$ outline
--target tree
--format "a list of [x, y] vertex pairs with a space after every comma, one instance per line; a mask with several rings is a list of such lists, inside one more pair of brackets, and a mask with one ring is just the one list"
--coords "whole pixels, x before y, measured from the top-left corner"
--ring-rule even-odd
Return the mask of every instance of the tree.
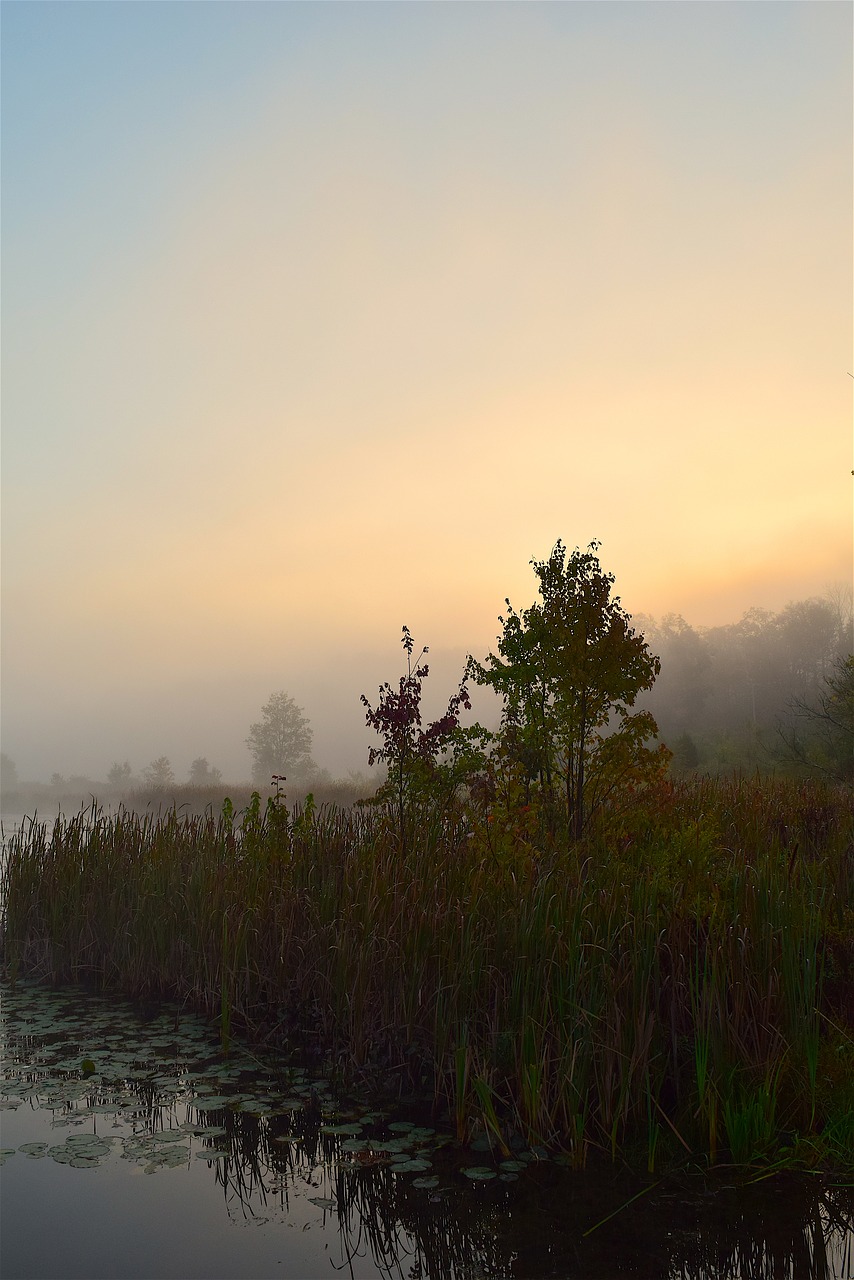
[[262, 720], [252, 724], [246, 742], [253, 757], [252, 778], [257, 785], [268, 785], [274, 775], [305, 780], [314, 772], [316, 767], [311, 757], [313, 734], [310, 724], [301, 709], [287, 693], [282, 691], [272, 694], [262, 710]]
[[429, 676], [429, 666], [421, 661], [429, 651], [424, 646], [413, 665], [414, 642], [405, 624], [402, 629], [402, 643], [406, 656], [407, 672], [399, 678], [397, 689], [387, 682], [380, 686], [377, 707], [373, 709], [364, 694], [360, 699], [366, 710], [366, 723], [384, 739], [383, 746], [369, 749], [369, 765], [379, 762], [387, 763], [389, 773], [386, 792], [395, 798], [400, 835], [403, 841], [406, 803], [434, 774], [437, 759], [449, 744], [459, 725], [460, 707], [471, 708], [466, 683], [461, 683], [458, 691], [450, 700], [444, 716], [422, 728], [421, 700], [424, 680]]
[[209, 787], [219, 785], [223, 779], [220, 769], [210, 766], [207, 758], [201, 757], [193, 760], [190, 769], [189, 781], [192, 786], [201, 787]]
[[825, 678], [821, 689], [814, 698], [792, 697], [789, 704], [792, 720], [778, 729], [788, 757], [806, 768], [844, 782], [854, 782], [854, 654], [838, 658], [833, 668]]
[[559, 540], [547, 561], [532, 561], [541, 601], [518, 613], [508, 601], [497, 653], [490, 653], [483, 665], [469, 659], [468, 673], [479, 683], [492, 687], [503, 699], [502, 737], [513, 744], [517, 758], [553, 810], [563, 809], [570, 836], [580, 838], [591, 816], [611, 799], [620, 788], [657, 776], [666, 766], [670, 754], [662, 745], [653, 750], [645, 745], [658, 734], [656, 722], [648, 712], [629, 713], [639, 692], [650, 689], [661, 667], [641, 636], [635, 633], [618, 597], [611, 597], [613, 576], [602, 571], [597, 555], [598, 542], [568, 555]]
[[0, 788], [5, 793], [10, 794], [18, 787], [19, 783], [17, 771], [17, 767], [13, 759], [5, 753], [0, 753]]
[[144, 780], [146, 785], [153, 790], [164, 790], [175, 786], [175, 779], [171, 764], [168, 758], [164, 756], [153, 761], [144, 771]]
[[114, 762], [107, 775], [107, 780], [111, 787], [118, 789], [125, 789], [130, 787], [132, 779], [132, 770], [129, 760], [122, 763]]

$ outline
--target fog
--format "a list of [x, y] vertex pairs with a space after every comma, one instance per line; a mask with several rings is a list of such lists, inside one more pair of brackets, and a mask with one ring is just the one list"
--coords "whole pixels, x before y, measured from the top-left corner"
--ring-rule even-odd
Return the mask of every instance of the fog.
[[[394, 685], [406, 666], [398, 636], [381, 652], [346, 652], [294, 671], [203, 680], [190, 676], [176, 683], [90, 697], [76, 706], [73, 698], [39, 700], [36, 692], [17, 706], [13, 681], [6, 685], [3, 748], [21, 782], [47, 782], [55, 775], [103, 784], [112, 765], [128, 761], [137, 781], [153, 760], [167, 756], [178, 784], [187, 782], [192, 761], [203, 756], [228, 784], [244, 782], [251, 774], [251, 755], [245, 740], [271, 693], [283, 689], [299, 704], [313, 731], [312, 755], [319, 769], [339, 780], [354, 774], [369, 776], [367, 750], [378, 741], [365, 722], [362, 693], [375, 705], [378, 686], [387, 680]], [[656, 715], [662, 740], [677, 751], [676, 768], [688, 735], [693, 766], [718, 771], [741, 767], [779, 768], [782, 730], [790, 722], [793, 701], [816, 699], [836, 661], [853, 651], [851, 591], [846, 583], [820, 597], [790, 602], [778, 611], [754, 608], [726, 625], [697, 627], [673, 612], [657, 619], [638, 612], [632, 620], [663, 664], [656, 686], [640, 701]], [[462, 678], [468, 650], [462, 647], [430, 649], [423, 707], [425, 720], [441, 716]], [[472, 686], [473, 708], [462, 720], [497, 727], [501, 707], [489, 691]], [[485, 657], [485, 647], [472, 650], [477, 658]]]
[[3, 26], [2, 745], [22, 779], [103, 778], [116, 760], [140, 770], [164, 755], [181, 781], [199, 756], [236, 782], [251, 773], [245, 737], [271, 692], [287, 690], [311, 721], [316, 762], [336, 777], [365, 768], [370, 740], [358, 698], [401, 673], [400, 626], [431, 647], [427, 713], [444, 709], [468, 651], [481, 658], [494, 642], [505, 596], [523, 608], [534, 596], [530, 559], [597, 540], [627, 610], [659, 620], [678, 613], [695, 629], [734, 625], [752, 607], [779, 612], [851, 579], [852, 8], [841, 5], [232, 5], [5, 5]]

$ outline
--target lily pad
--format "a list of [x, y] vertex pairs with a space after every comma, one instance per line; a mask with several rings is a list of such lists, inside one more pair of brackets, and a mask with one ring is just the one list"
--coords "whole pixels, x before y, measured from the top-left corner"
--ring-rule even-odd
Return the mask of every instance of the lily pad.
[[325, 1210], [334, 1210], [337, 1206], [337, 1201], [334, 1199], [322, 1197], [313, 1197], [309, 1198], [309, 1203], [310, 1203]]
[[497, 1175], [495, 1170], [484, 1167], [472, 1167], [460, 1170], [464, 1176], [475, 1181], [484, 1181], [494, 1179]]

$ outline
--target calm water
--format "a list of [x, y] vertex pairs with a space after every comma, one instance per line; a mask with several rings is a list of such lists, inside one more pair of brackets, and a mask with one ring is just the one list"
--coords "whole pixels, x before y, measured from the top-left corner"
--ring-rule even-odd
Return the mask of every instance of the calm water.
[[772, 1180], [749, 1186], [699, 1184], [689, 1193], [665, 1180], [634, 1180], [619, 1170], [577, 1174], [522, 1148], [507, 1163], [481, 1146], [461, 1152], [429, 1117], [383, 1112], [337, 1098], [330, 1082], [282, 1058], [263, 1061], [237, 1049], [224, 1059], [207, 1024], [165, 1006], [140, 1012], [119, 1001], [21, 984], [2, 988], [0, 1096], [1, 1273], [5, 1280], [225, 1278], [419, 1277], [659, 1277], [671, 1280], [854, 1278], [854, 1190], [810, 1179]]

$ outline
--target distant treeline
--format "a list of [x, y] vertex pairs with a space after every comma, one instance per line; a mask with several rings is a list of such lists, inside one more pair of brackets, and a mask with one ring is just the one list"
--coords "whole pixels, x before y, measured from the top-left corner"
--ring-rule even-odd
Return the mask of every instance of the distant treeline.
[[[724, 773], [736, 768], [800, 774], [821, 773], [850, 780], [854, 761], [851, 681], [852, 619], [850, 598], [815, 598], [792, 603], [778, 613], [752, 608], [736, 624], [696, 629], [676, 614], [658, 620], [637, 614], [632, 621], [661, 660], [661, 671], [653, 689], [640, 701], [655, 715], [662, 739], [674, 752], [674, 769]], [[828, 726], [825, 713], [830, 698], [837, 724]]]
[[[631, 622], [661, 661], [661, 671], [651, 691], [638, 697], [638, 706], [653, 712], [662, 739], [674, 753], [672, 767], [675, 774], [696, 771], [722, 774], [743, 770], [854, 780], [854, 680], [851, 600], [840, 595], [793, 602], [777, 613], [752, 607], [736, 624], [696, 629], [677, 614], [657, 619], [638, 613]], [[177, 804], [193, 814], [219, 808], [227, 795], [239, 809], [248, 803], [254, 785], [248, 782], [224, 783], [221, 773], [202, 756], [192, 762], [187, 782], [177, 782], [169, 758], [160, 757], [136, 775], [128, 761], [114, 763], [105, 780], [54, 774], [49, 782], [20, 781], [14, 761], [4, 754], [0, 782], [5, 812], [24, 812], [58, 806], [68, 811], [92, 800], [122, 804], [139, 811]], [[288, 789], [288, 800], [301, 800], [311, 791], [318, 801], [348, 804], [373, 794], [382, 779], [354, 772], [339, 780], [313, 762]]]
[[[138, 813], [163, 813], [174, 807], [187, 815], [219, 814], [227, 797], [238, 812], [249, 805], [254, 787], [249, 781], [230, 784], [223, 782], [207, 786], [177, 784], [160, 787], [141, 784], [127, 788], [120, 788], [81, 776], [73, 776], [54, 783], [25, 782], [17, 784], [14, 790], [3, 787], [3, 812], [29, 815], [37, 811], [43, 819], [60, 810], [68, 814], [95, 802], [113, 808], [122, 807]], [[345, 779], [319, 778], [314, 786], [304, 782], [285, 791], [287, 803], [303, 803], [310, 791], [318, 805], [333, 804], [346, 807], [373, 794], [382, 779], [352, 774]]]

